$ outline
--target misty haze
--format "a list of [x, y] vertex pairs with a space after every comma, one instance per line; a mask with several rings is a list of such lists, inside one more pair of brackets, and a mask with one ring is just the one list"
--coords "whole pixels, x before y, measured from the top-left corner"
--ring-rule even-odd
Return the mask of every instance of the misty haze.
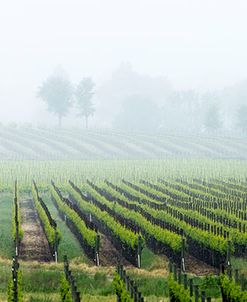
[[81, 301], [92, 302], [200, 302], [247, 302], [247, 59], [246, 17], [247, 3], [243, 0], [185, 0], [103, 0], [35, 0], [11, 0], [0, 3], [0, 286], [0, 301], [27, 302], [77, 302]]

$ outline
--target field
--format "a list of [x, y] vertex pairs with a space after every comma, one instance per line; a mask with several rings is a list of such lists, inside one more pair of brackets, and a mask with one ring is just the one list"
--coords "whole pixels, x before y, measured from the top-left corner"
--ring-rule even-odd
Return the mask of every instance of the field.
[[125, 133], [108, 130], [95, 130], [63, 129], [38, 128], [26, 127], [0, 126], [0, 133], [1, 137], [0, 146], [0, 158], [6, 160], [23, 160], [27, 159], [40, 160], [67, 160], [72, 159], [76, 160], [125, 159], [146, 159], [183, 158], [246, 159], [247, 144], [245, 139], [236, 137], [210, 137], [206, 135], [202, 136], [162, 134], [141, 134]]
[[[0, 293], [1, 301], [6, 301], [8, 284], [11, 279], [11, 260], [15, 252], [16, 234], [23, 233], [18, 242], [20, 268], [22, 273], [22, 288], [24, 301], [60, 301], [60, 290], [64, 256], [67, 255], [72, 272], [83, 301], [116, 301], [116, 295], [113, 280], [117, 264], [122, 263], [129, 276], [135, 282], [146, 301], [168, 301], [169, 260], [179, 268], [184, 257], [185, 271], [193, 282], [199, 286], [199, 293], [206, 291], [205, 295], [215, 301], [221, 301], [221, 296], [218, 276], [220, 271], [220, 265], [230, 261], [232, 270], [237, 269], [244, 283], [247, 275], [247, 209], [246, 199], [247, 187], [246, 177], [247, 169], [244, 160], [168, 159], [166, 160], [58, 161], [1, 161], [0, 179], [1, 183], [0, 206], [0, 276], [1, 280]], [[14, 179], [18, 179], [16, 195], [19, 214], [15, 222], [20, 226], [13, 239], [13, 215]], [[56, 251], [58, 256], [58, 264], [53, 260]], [[52, 222], [56, 221], [56, 229]]]

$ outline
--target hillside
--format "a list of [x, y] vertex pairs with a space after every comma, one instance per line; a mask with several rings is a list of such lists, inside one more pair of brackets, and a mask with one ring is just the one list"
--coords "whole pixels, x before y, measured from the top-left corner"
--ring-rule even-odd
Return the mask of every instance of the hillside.
[[214, 158], [247, 159], [247, 144], [246, 139], [226, 137], [214, 137], [214, 138], [194, 136], [185, 136], [165, 135], [157, 134], [153, 135], [149, 134], [135, 134], [110, 131], [84, 131], [76, 129], [54, 129], [32, 128], [18, 128], [2, 127], [0, 130], [0, 160], [16, 160], [29, 159], [42, 160], [48, 159], [52, 160], [81, 159], [159, 159], [175, 157], [198, 158]]

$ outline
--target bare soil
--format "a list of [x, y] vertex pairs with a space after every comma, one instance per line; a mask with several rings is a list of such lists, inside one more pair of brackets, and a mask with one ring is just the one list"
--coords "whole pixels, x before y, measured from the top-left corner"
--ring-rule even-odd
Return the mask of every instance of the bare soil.
[[128, 267], [132, 266], [121, 254], [121, 252], [117, 251], [110, 241], [105, 235], [101, 234], [101, 245], [99, 255], [100, 261], [100, 265], [105, 266], [115, 266], [119, 263], [123, 264], [126, 268], [127, 265]]
[[44, 233], [36, 210], [34, 204], [33, 200], [29, 199], [20, 201], [21, 223], [22, 229], [24, 233], [24, 236], [20, 246], [20, 259], [28, 261], [33, 261], [46, 262], [52, 260], [52, 255], [51, 255], [48, 242]]
[[204, 276], [212, 274], [215, 275], [219, 273], [219, 271], [218, 269], [207, 264], [189, 255], [186, 258], [186, 262], [185, 264], [187, 273], [188, 272], [194, 274], [198, 276]]

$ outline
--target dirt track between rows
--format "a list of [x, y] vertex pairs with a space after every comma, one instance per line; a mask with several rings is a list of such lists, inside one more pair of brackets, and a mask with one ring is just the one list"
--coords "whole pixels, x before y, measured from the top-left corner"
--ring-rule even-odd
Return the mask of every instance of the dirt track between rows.
[[21, 221], [21, 225], [24, 235], [23, 239], [20, 246], [20, 259], [25, 260], [45, 262], [52, 260], [49, 247], [48, 242], [44, 233], [36, 210], [34, 206], [33, 200], [29, 199], [21, 200], [20, 203]]

